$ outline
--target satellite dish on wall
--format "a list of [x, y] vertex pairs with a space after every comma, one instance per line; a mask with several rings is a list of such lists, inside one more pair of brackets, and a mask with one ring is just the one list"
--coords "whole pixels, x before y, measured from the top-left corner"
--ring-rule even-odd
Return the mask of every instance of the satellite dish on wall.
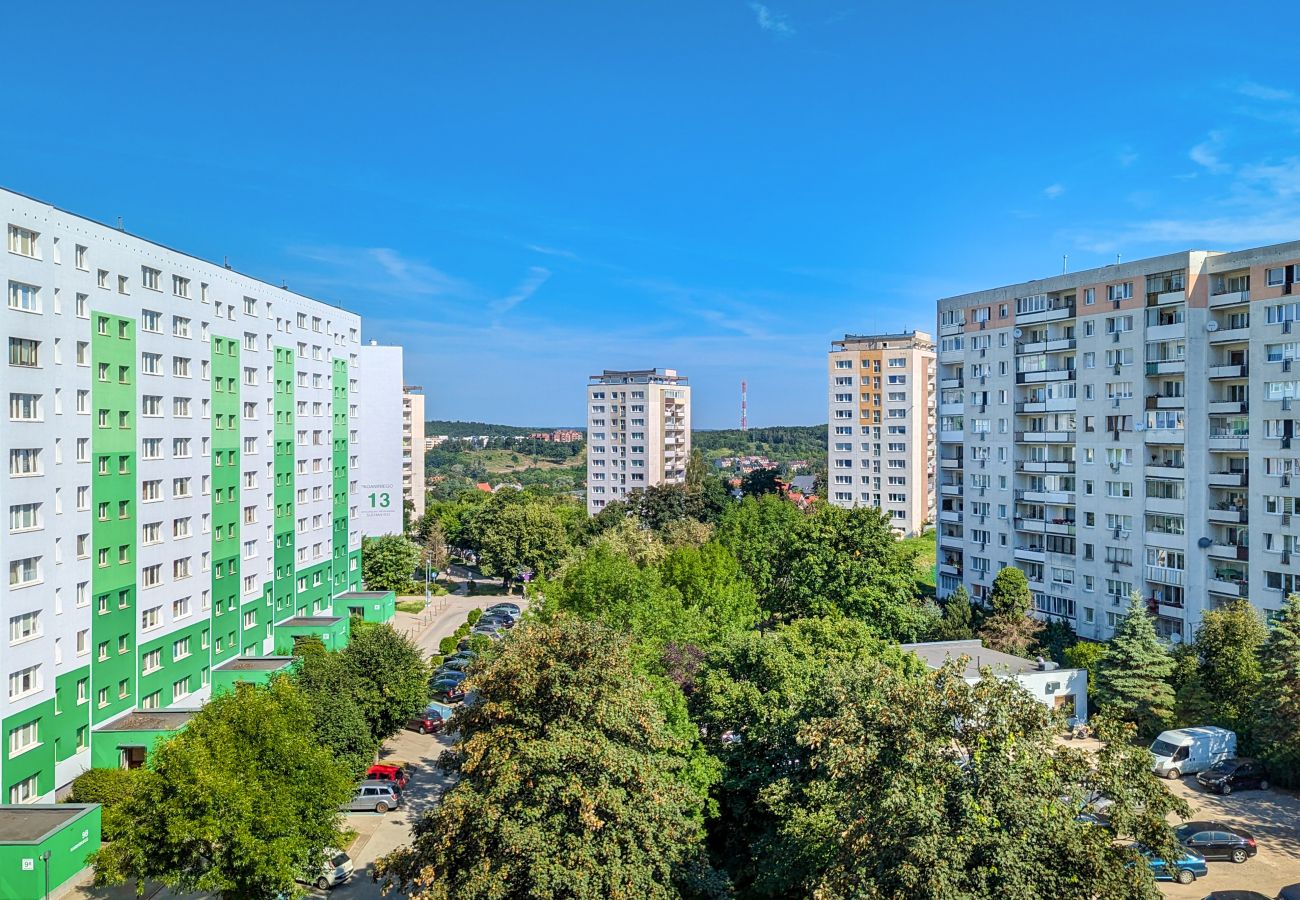
[[1018, 339], [1023, 336], [1023, 330], [1018, 327], [1013, 330], [1013, 336]]
[[1201, 537], [1197, 542], [1197, 546], [1202, 549], [1206, 549], [1213, 545], [1213, 540], [1208, 537]]
[[1218, 330], [1219, 326], [1217, 322], [1213, 320], [1208, 320], [1205, 325], [1205, 330], [1208, 332], [1214, 332]]

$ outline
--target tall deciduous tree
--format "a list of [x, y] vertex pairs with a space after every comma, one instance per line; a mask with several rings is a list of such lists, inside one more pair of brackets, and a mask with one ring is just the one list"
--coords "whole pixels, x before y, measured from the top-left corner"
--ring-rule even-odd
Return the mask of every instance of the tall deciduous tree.
[[458, 711], [457, 782], [434, 811], [415, 824], [412, 845], [388, 856], [381, 865], [381, 877], [408, 886], [416, 900], [495, 898], [675, 898], [681, 894], [674, 875], [701, 854], [703, 797], [683, 780], [684, 748], [649, 695], [649, 685], [634, 673], [626, 638], [599, 623], [564, 617], [554, 623], [526, 623], [520, 636], [507, 642], [475, 680], [480, 702]]
[[1141, 735], [1148, 736], [1160, 730], [1172, 717], [1174, 706], [1174, 691], [1169, 681], [1174, 669], [1174, 660], [1158, 637], [1140, 594], [1132, 592], [1128, 611], [1118, 624], [1104, 657], [1097, 661], [1095, 698], [1099, 706], [1121, 719], [1134, 724]]
[[497, 493], [487, 502], [474, 509], [470, 516], [467, 533], [470, 542], [479, 552], [481, 567], [501, 577], [510, 577], [525, 569], [541, 574], [555, 570], [569, 547], [569, 540], [564, 521], [545, 501], [506, 490]]
[[358, 700], [359, 685], [354, 681], [341, 653], [327, 651], [319, 640], [301, 642], [297, 649], [299, 658], [293, 678], [306, 698], [310, 711], [309, 726], [320, 745], [328, 749], [350, 774], [359, 775], [372, 763], [380, 743], [375, 737]]
[[1275, 781], [1292, 787], [1300, 786], [1300, 595], [1291, 594], [1285, 602], [1280, 615], [1274, 619], [1271, 632], [1261, 652], [1262, 664], [1258, 736], [1263, 755], [1269, 763]]
[[354, 622], [348, 646], [338, 654], [360, 709], [368, 724], [375, 741], [381, 743], [401, 731], [409, 718], [427, 704], [429, 669], [423, 654], [408, 637], [399, 633], [387, 624]]
[[215, 697], [198, 712], [183, 731], [158, 746], [148, 769], [141, 772], [127, 805], [124, 828], [93, 857], [97, 884], [119, 884], [134, 878], [141, 894], [146, 878], [161, 883], [174, 893], [213, 892], [231, 900], [264, 900], [280, 892], [293, 893], [295, 877], [321, 858], [324, 848], [340, 845], [339, 809], [352, 793], [352, 778], [304, 725], [312, 716], [305, 698], [287, 678], [277, 678], [267, 686], [237, 685], [234, 692]]
[[386, 535], [375, 538], [365, 538], [362, 543], [362, 577], [367, 590], [394, 591], [401, 593], [409, 593], [413, 585], [412, 576], [421, 560], [421, 550], [419, 546], [401, 535]]
[[[1249, 734], [1254, 724], [1253, 712], [1258, 703], [1261, 674], [1260, 649], [1268, 638], [1268, 630], [1249, 600], [1237, 600], [1223, 607], [1206, 611], [1191, 647], [1195, 662], [1194, 680], [1185, 685], [1180, 699], [1199, 720], [1188, 724], [1201, 724], [1200, 718], [1204, 717], [1218, 725]], [[1195, 704], [1185, 701], [1189, 694], [1196, 698]]]

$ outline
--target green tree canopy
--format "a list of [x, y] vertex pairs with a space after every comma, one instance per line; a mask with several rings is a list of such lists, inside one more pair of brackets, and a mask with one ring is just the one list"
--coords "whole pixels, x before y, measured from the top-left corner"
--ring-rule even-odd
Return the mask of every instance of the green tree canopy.
[[410, 593], [413, 586], [412, 576], [420, 562], [422, 552], [419, 546], [401, 535], [386, 535], [375, 538], [364, 538], [362, 544], [362, 577], [367, 590], [394, 591], [401, 593]]
[[684, 780], [685, 748], [670, 729], [645, 680], [635, 674], [626, 638], [600, 623], [564, 617], [553, 623], [527, 622], [473, 678], [480, 702], [457, 711], [459, 778], [435, 810], [415, 824], [412, 845], [388, 856], [381, 865], [381, 877], [409, 887], [417, 900], [527, 897], [586, 900], [610, 898], [676, 898], [681, 892], [674, 879], [686, 863], [701, 859], [703, 800]]
[[375, 741], [381, 743], [401, 731], [409, 718], [427, 705], [429, 670], [423, 652], [407, 637], [399, 633], [388, 624], [354, 622], [349, 644], [337, 654], [360, 710]]
[[470, 513], [465, 533], [468, 542], [480, 555], [480, 565], [486, 571], [501, 577], [513, 576], [526, 568], [538, 573], [551, 572], [557, 567], [569, 548], [569, 537], [564, 521], [546, 500], [527, 496], [511, 490], [501, 490]]
[[83, 772], [73, 780], [66, 802], [77, 803], [101, 803], [101, 831], [103, 840], [111, 842], [123, 832], [129, 823], [127, 809], [141, 778], [136, 775], [143, 770], [137, 769], [105, 768], [93, 768]]
[[936, 626], [935, 639], [950, 641], [971, 639], [974, 635], [973, 622], [973, 611], [969, 595], [963, 583], [959, 584], [955, 590], [942, 601], [942, 618]]
[[1118, 835], [1137, 839], [1163, 853], [1175, 852], [1178, 844], [1164, 818], [1171, 813], [1190, 814], [1186, 803], [1170, 795], [1151, 773], [1148, 753], [1119, 734], [1098, 757], [1056, 744], [1059, 724], [1052, 712], [1016, 683], [987, 671], [975, 684], [968, 683], [958, 661], [937, 671], [906, 678], [882, 663], [832, 668], [809, 695], [796, 742], [808, 760], [808, 775], [786, 770], [760, 791], [759, 803], [780, 823], [775, 859], [781, 868], [802, 876], [785, 895], [825, 898], [902, 897], [931, 900], [965, 897], [1154, 900], [1160, 896], [1149, 870], [1110, 830], [1076, 820], [1098, 793], [1115, 801], [1108, 811]]
[[1261, 672], [1258, 739], [1275, 781], [1291, 787], [1300, 786], [1300, 595], [1292, 594], [1286, 599], [1280, 614], [1274, 619], [1271, 632], [1261, 652], [1262, 668]]
[[[1268, 637], [1268, 631], [1253, 605], [1246, 599], [1234, 601], [1223, 607], [1206, 611], [1191, 647], [1196, 666], [1192, 683], [1186, 684], [1180, 698], [1196, 720], [1186, 724], [1203, 724], [1210, 722], [1237, 731], [1247, 743], [1254, 724], [1254, 711], [1258, 703], [1261, 674], [1260, 650]], [[1188, 695], [1196, 698], [1189, 702]]]
[[1174, 691], [1169, 681], [1175, 662], [1159, 639], [1141, 596], [1133, 591], [1128, 611], [1118, 624], [1104, 656], [1097, 662], [1095, 699], [1099, 706], [1122, 720], [1133, 723], [1141, 734], [1148, 737], [1157, 732], [1171, 719], [1174, 707]]
[[119, 884], [137, 878], [137, 892], [142, 894], [145, 878], [161, 883], [174, 893], [215, 892], [230, 900], [268, 900], [278, 892], [293, 893], [295, 877], [320, 857], [325, 848], [340, 845], [339, 808], [352, 794], [352, 778], [304, 724], [312, 719], [305, 697], [288, 678], [279, 677], [266, 686], [238, 684], [233, 692], [214, 697], [197, 713], [184, 730], [157, 746], [148, 769], [137, 773], [139, 781], [126, 805], [123, 830], [93, 857], [96, 884]]

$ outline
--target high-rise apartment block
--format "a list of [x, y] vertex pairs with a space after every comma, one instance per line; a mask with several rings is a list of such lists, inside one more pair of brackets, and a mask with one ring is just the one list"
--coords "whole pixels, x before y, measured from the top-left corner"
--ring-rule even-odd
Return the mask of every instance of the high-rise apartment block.
[[630, 493], [655, 485], [685, 483], [691, 444], [690, 386], [686, 377], [669, 368], [631, 371], [607, 371], [590, 377], [587, 391], [588, 461], [587, 505], [589, 514], [594, 515], [612, 501], [626, 499]]
[[141, 764], [158, 734], [176, 730], [213, 691], [285, 667], [296, 638], [315, 634], [332, 648], [346, 643], [351, 613], [383, 618], [382, 603], [360, 594], [359, 534], [357, 529], [358, 429], [371, 412], [358, 410], [360, 323], [359, 316], [10, 192], [0, 192], [7, 247], [0, 255], [0, 283], [8, 301], [0, 313], [0, 339], [8, 349], [0, 388], [9, 403], [0, 443], [7, 471], [0, 475], [0, 551], [9, 575], [0, 585], [0, 613], [9, 625], [0, 652], [7, 689], [0, 697], [0, 802], [48, 800], [85, 767]]
[[865, 336], [849, 335], [832, 343], [828, 359], [829, 414], [827, 499], [833, 504], [847, 508], [866, 506], [879, 508], [889, 516], [896, 531], [911, 536], [934, 519], [935, 427], [935, 344], [929, 333], [914, 332]]
[[403, 389], [402, 454], [402, 482], [404, 499], [412, 505], [412, 522], [424, 516], [426, 505], [425, 470], [425, 400], [422, 387], [414, 385], [405, 385]]
[[1086, 638], [1111, 636], [1133, 590], [1145, 599], [1161, 635], [1190, 640], [1207, 609], [1246, 597], [1266, 616], [1278, 610], [1285, 596], [1300, 586], [1295, 527], [1300, 453], [1294, 405], [1300, 389], [1300, 336], [1293, 331], [1300, 316], [1300, 242], [1236, 252], [1183, 252], [944, 299], [939, 302], [939, 590], [943, 596], [963, 582], [975, 597], [986, 596], [997, 569], [1012, 564], [1027, 573], [1039, 614], [1066, 619]]

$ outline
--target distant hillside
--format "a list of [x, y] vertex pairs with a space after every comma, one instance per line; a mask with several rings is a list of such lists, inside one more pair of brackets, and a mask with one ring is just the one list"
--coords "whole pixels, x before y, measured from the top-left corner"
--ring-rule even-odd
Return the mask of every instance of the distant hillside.
[[454, 438], [487, 435], [503, 437], [527, 436], [536, 432], [547, 432], [559, 429], [577, 428], [575, 430], [586, 430], [582, 427], [565, 425], [529, 426], [513, 426], [480, 422], [432, 420], [426, 422], [425, 432], [426, 436], [437, 435], [447, 435]]
[[763, 428], [752, 428], [744, 432], [738, 429], [696, 430], [692, 431], [692, 446], [700, 450], [707, 456], [715, 457], [725, 455], [765, 455], [777, 462], [801, 459], [813, 461], [826, 456], [827, 425], [809, 426], [775, 426]]

